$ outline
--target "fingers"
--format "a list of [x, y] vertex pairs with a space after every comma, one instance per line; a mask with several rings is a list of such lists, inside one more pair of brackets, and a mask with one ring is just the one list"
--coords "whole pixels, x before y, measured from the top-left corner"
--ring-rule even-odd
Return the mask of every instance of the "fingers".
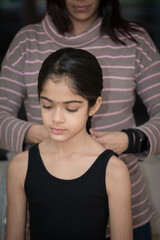
[[92, 136], [93, 137], [100, 137], [104, 135], [106, 133], [104, 132], [96, 131], [92, 129], [89, 129], [90, 133]]

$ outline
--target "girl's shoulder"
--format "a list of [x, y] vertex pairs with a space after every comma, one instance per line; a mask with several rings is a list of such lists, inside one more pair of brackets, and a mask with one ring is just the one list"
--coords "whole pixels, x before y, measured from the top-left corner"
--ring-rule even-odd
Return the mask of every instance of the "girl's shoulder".
[[25, 151], [15, 155], [12, 160], [11, 159], [8, 165], [7, 174], [13, 176], [17, 177], [18, 178], [22, 178], [22, 180], [25, 178], [27, 170], [28, 164], [28, 151]]
[[119, 158], [113, 155], [110, 159], [107, 166], [106, 173], [106, 179], [107, 189], [115, 189], [119, 186], [125, 186], [126, 181], [127, 182], [130, 182], [129, 172], [127, 167], [125, 163]]
[[114, 174], [115, 176], [118, 175], [123, 175], [125, 173], [129, 174], [128, 173], [128, 169], [125, 163], [118, 157], [114, 155], [110, 158], [110, 159], [108, 163], [107, 170], [109, 175], [110, 173], [113, 177]]
[[12, 159], [9, 164], [21, 164], [19, 165], [24, 164], [25, 164], [26, 160], [28, 160], [28, 150], [23, 152], [22, 152], [15, 155]]

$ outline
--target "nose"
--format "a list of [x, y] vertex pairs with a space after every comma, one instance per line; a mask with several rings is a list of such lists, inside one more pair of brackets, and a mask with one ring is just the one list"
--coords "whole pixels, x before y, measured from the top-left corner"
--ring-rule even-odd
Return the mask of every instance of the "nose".
[[52, 115], [52, 120], [53, 122], [58, 123], [64, 122], [64, 118], [63, 111], [59, 108], [55, 108]]

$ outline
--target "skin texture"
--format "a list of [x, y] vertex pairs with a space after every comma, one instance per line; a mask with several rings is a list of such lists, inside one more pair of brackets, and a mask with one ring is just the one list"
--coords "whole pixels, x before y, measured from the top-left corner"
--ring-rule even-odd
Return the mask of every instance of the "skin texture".
[[117, 153], [119, 154], [123, 152], [127, 149], [128, 143], [128, 137], [125, 133], [121, 132], [105, 132], [95, 131], [92, 129], [90, 129], [90, 133], [92, 137], [98, 141], [99, 143], [103, 145], [105, 149], [111, 149]]
[[[91, 166], [94, 162], [98, 155], [104, 151], [104, 147], [89, 135], [86, 130], [86, 126], [87, 118], [95, 113], [99, 108], [101, 104], [101, 97], [98, 97], [94, 106], [90, 109], [88, 109], [88, 103], [86, 99], [74, 93], [73, 89], [70, 89], [66, 83], [64, 76], [59, 83], [54, 83], [51, 78], [47, 80], [40, 95], [40, 100], [43, 120], [49, 136], [39, 144], [40, 153], [44, 164], [49, 173], [61, 179], [73, 179], [78, 177], [85, 173]], [[106, 189], [108, 194], [111, 230], [111, 234], [112, 240], [132, 240], [131, 199], [131, 195], [130, 180], [128, 170], [125, 164], [119, 159], [119, 158], [112, 156], [109, 161], [106, 172]], [[24, 183], [26, 175], [28, 163], [28, 150], [15, 156], [9, 164], [7, 172], [7, 197], [8, 201], [7, 216], [7, 240], [20, 240], [24, 239], [25, 231], [26, 207], [26, 197], [24, 189]]]
[[20, 240], [24, 239], [25, 233], [26, 211], [26, 196], [24, 190], [24, 182], [27, 170], [28, 154], [24, 151], [23, 154], [18, 155], [9, 163], [7, 171], [7, 224], [6, 239], [10, 240], [14, 239], [16, 240]]
[[[61, 77], [65, 79], [59, 81], [61, 82], [57, 83], [52, 82], [52, 79], [47, 80], [41, 93], [40, 99], [42, 118], [45, 125], [50, 136], [56, 141], [62, 141], [64, 142], [72, 138], [79, 132], [83, 129], [85, 129], [87, 118], [88, 120], [88, 101], [77, 95], [76, 95], [71, 92], [66, 84], [68, 77]], [[58, 78], [55, 75], [54, 79]]]
[[67, 0], [65, 2], [66, 4], [66, 8], [69, 14], [69, 16], [72, 22], [73, 26], [72, 34], [76, 35], [81, 33], [88, 29], [97, 19], [98, 17], [98, 9], [100, 2], [100, 0], [93, 0], [79, 1], [71, 0]]
[[106, 182], [107, 190], [109, 201], [110, 223], [110, 227], [111, 239], [114, 240], [121, 240], [121, 239], [125, 240], [129, 240], [133, 239], [132, 219], [131, 208], [131, 192], [130, 179], [129, 175], [128, 170], [125, 164], [117, 158], [116, 157], [112, 157], [109, 161], [107, 168], [106, 175]]

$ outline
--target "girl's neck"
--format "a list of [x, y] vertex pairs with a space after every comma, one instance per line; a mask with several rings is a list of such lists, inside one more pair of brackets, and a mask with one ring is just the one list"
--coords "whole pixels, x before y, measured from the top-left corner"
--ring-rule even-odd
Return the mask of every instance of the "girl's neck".
[[46, 143], [45, 145], [51, 149], [56, 150], [56, 152], [59, 152], [59, 154], [69, 154], [74, 151], [80, 152], [85, 150], [86, 146], [87, 148], [89, 144], [92, 139], [90, 135], [86, 132], [85, 132], [78, 136], [76, 136], [66, 141], [62, 142], [55, 141], [49, 137], [50, 138], [46, 139]]

